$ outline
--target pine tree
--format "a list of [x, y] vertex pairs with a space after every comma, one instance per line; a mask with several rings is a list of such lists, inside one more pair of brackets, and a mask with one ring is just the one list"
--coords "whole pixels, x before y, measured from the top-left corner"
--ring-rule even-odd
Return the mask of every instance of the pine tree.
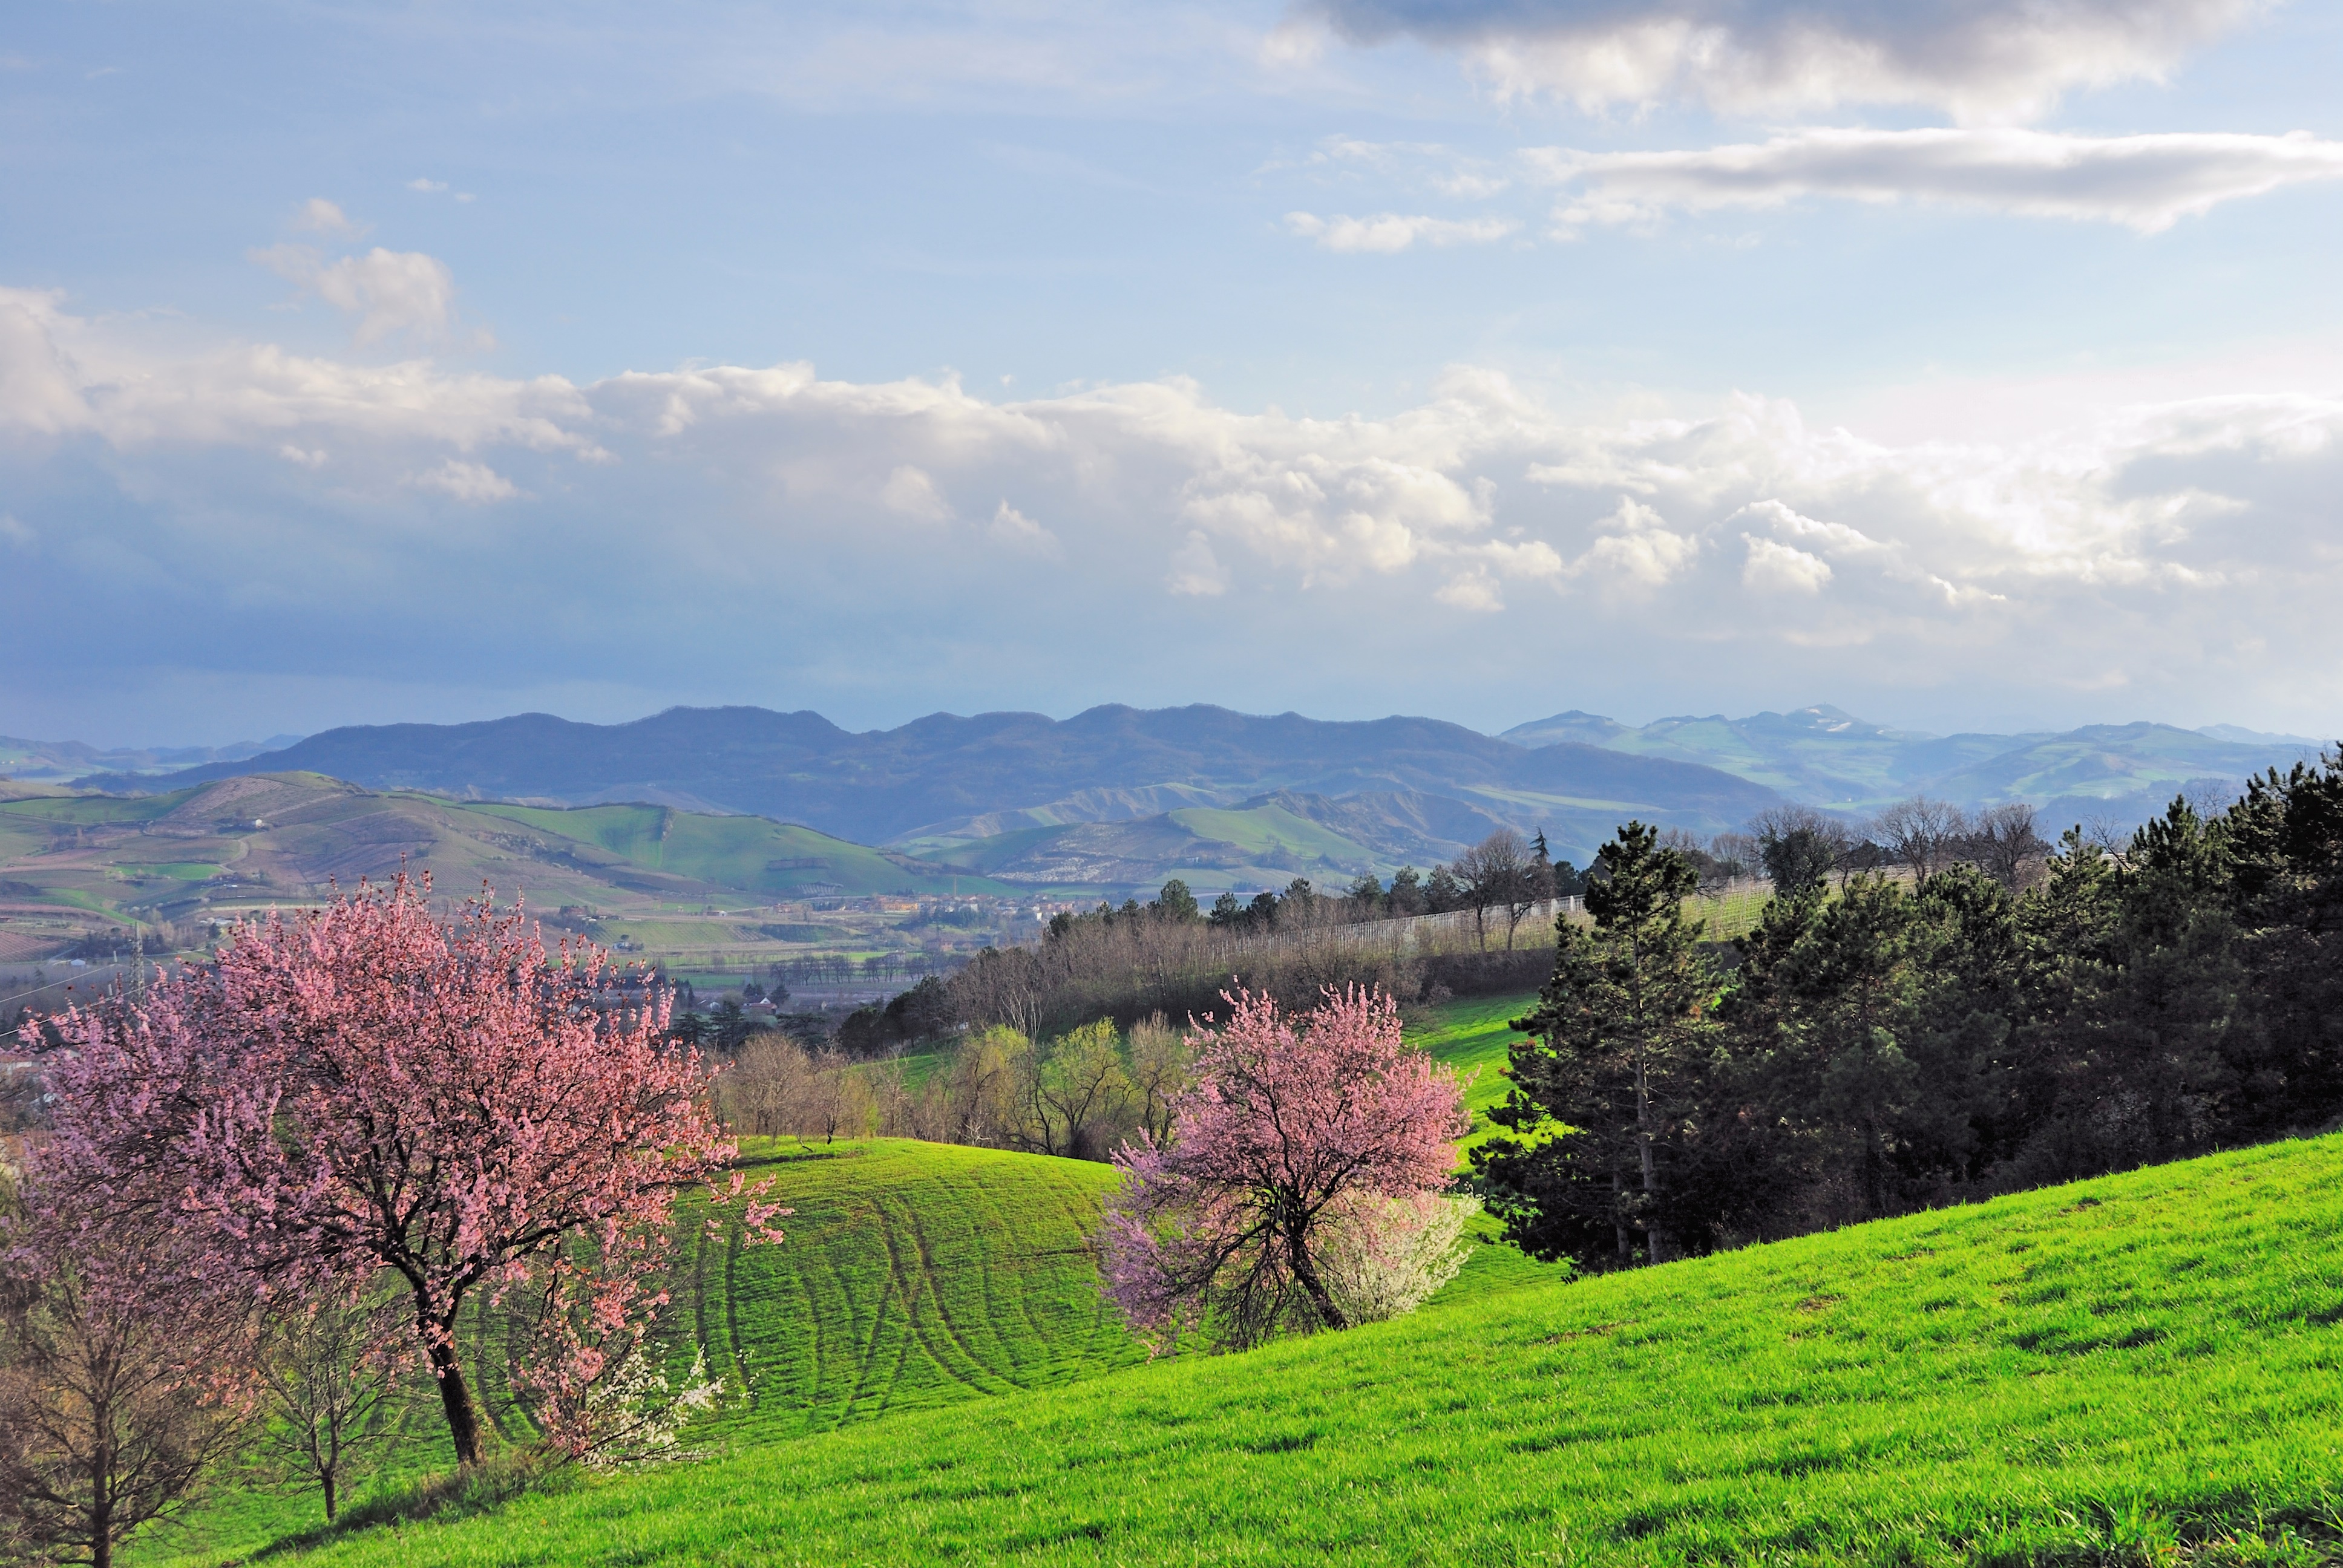
[[1659, 847], [1657, 830], [1632, 821], [1599, 850], [1586, 899], [1592, 930], [1558, 919], [1556, 966], [1534, 1011], [1512, 1025], [1530, 1037], [1513, 1047], [1507, 1075], [1515, 1086], [1492, 1119], [1525, 1137], [1492, 1140], [1473, 1161], [1512, 1238], [1540, 1257], [1569, 1256], [1592, 1266], [1606, 1248], [1622, 1264], [1633, 1261], [1639, 1236], [1644, 1259], [1658, 1262], [1680, 1249], [1671, 1236], [1668, 1170], [1696, 1093], [1713, 1028], [1704, 1017], [1719, 987], [1700, 949], [1704, 922], [1687, 917], [1684, 904], [1697, 888], [1697, 871], [1678, 850]]

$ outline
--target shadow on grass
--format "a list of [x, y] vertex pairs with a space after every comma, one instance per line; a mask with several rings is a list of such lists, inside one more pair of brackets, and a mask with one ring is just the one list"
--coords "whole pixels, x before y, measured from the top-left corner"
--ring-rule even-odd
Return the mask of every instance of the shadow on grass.
[[555, 1493], [583, 1485], [586, 1473], [565, 1456], [532, 1447], [510, 1449], [493, 1455], [473, 1469], [422, 1476], [346, 1507], [335, 1522], [282, 1537], [244, 1557], [221, 1563], [223, 1568], [312, 1551], [356, 1533], [413, 1523], [446, 1523], [493, 1511], [528, 1493]]

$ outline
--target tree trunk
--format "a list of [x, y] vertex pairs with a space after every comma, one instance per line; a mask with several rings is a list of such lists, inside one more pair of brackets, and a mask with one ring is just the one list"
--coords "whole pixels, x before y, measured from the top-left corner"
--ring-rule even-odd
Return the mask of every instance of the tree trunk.
[[441, 1392], [444, 1411], [460, 1467], [468, 1470], [478, 1464], [482, 1457], [482, 1441], [478, 1420], [455, 1351], [451, 1323], [444, 1340], [435, 1339], [427, 1351], [431, 1369]]
[[336, 1477], [332, 1470], [328, 1468], [323, 1472], [321, 1478], [327, 1520], [330, 1525], [335, 1521], [337, 1513], [337, 1498]]
[[1631, 1262], [1633, 1251], [1630, 1229], [1620, 1216], [1624, 1190], [1624, 1172], [1614, 1166], [1613, 1176], [1614, 1226], [1614, 1239], [1618, 1261], [1623, 1267]]
[[1646, 1056], [1639, 1052], [1636, 1069], [1637, 1116], [1641, 1188], [1644, 1200], [1644, 1223], [1647, 1245], [1647, 1263], [1656, 1263], [1665, 1261], [1664, 1233], [1653, 1221], [1652, 1211], [1657, 1185]]
[[1350, 1326], [1347, 1317], [1334, 1302], [1319, 1275], [1304, 1244], [1305, 1232], [1296, 1229], [1288, 1231], [1288, 1240], [1290, 1261], [1297, 1281], [1312, 1302], [1326, 1327], [1340, 1330]]

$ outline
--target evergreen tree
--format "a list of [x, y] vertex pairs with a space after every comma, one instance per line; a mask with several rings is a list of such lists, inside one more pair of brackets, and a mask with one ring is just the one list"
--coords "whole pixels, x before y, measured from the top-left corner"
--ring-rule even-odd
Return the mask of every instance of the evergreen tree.
[[1591, 1267], [1606, 1252], [1624, 1264], [1637, 1252], [1656, 1262], [1674, 1252], [1669, 1175], [1690, 1135], [1686, 1114], [1697, 1100], [1713, 1030], [1704, 1015], [1717, 990], [1716, 979], [1699, 950], [1704, 922], [1686, 917], [1684, 904], [1697, 887], [1697, 873], [1681, 852], [1658, 846], [1656, 830], [1632, 821], [1597, 852], [1597, 881], [1585, 895], [1593, 929], [1558, 919], [1556, 966], [1534, 1011], [1512, 1025], [1530, 1037], [1513, 1046], [1507, 1073], [1514, 1087], [1492, 1119], [1524, 1137], [1493, 1139], [1473, 1157], [1493, 1209], [1504, 1220], [1510, 1238], [1541, 1257], [1569, 1256]]

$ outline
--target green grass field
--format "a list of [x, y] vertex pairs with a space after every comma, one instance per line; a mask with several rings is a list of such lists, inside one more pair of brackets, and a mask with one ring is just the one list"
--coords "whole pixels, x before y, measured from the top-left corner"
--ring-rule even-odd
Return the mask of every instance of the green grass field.
[[[792, 1207], [784, 1246], [742, 1246], [738, 1222], [712, 1240], [692, 1223], [659, 1329], [673, 1371], [683, 1372], [699, 1345], [728, 1388], [723, 1407], [691, 1433], [695, 1445], [741, 1448], [926, 1407], [1083, 1378], [1141, 1361], [1142, 1354], [1100, 1301], [1086, 1241], [1113, 1171], [1095, 1163], [896, 1140], [839, 1142], [748, 1139], [741, 1168]], [[315, 1496], [287, 1497], [246, 1485], [209, 1508], [183, 1539], [160, 1538], [155, 1550], [203, 1561], [235, 1555], [319, 1522]], [[387, 1479], [395, 1483], [453, 1462], [433, 1403], [403, 1414], [410, 1438]], [[493, 1322], [475, 1318], [468, 1336], [470, 1363], [495, 1406]], [[529, 1433], [508, 1413], [498, 1424], [508, 1441], [526, 1441]]]
[[1406, 1039], [1463, 1075], [1473, 1075], [1465, 1094], [1467, 1109], [1473, 1113], [1473, 1125], [1460, 1151], [1471, 1150], [1496, 1131], [1486, 1116], [1489, 1109], [1503, 1099], [1512, 1085], [1502, 1076], [1511, 1042], [1519, 1037], [1508, 1027], [1511, 1020], [1524, 1015], [1537, 1004], [1534, 992], [1455, 1000], [1427, 1007], [1411, 1015]]
[[[2343, 1522], [2343, 1281], [2334, 1241], [2343, 1218], [2343, 1137], [2257, 1149], [1650, 1270], [1560, 1284], [1534, 1270], [1479, 1268], [1410, 1319], [1229, 1357], [1175, 1360], [920, 1410], [896, 1400], [880, 1419], [765, 1442], [789, 1424], [735, 1414], [726, 1457], [583, 1484], [471, 1517], [354, 1533], [312, 1555], [319, 1563], [2116, 1563], [2320, 1561]], [[852, 1415], [873, 1360], [850, 1331], [844, 1343], [785, 1351], [826, 1395], [805, 1408]], [[909, 1328], [898, 1342], [943, 1366], [959, 1353]], [[860, 1295], [911, 1301], [930, 1287], [909, 1282]], [[930, 1151], [864, 1155], [923, 1166]], [[923, 1277], [905, 1261], [889, 1262], [887, 1282]], [[799, 1244], [828, 1233], [809, 1209]], [[908, 1261], [904, 1228], [880, 1251]], [[1015, 1365], [970, 1350], [966, 1367]], [[836, 1271], [875, 1281], [873, 1262]], [[802, 1324], [766, 1342], [809, 1338]]]

